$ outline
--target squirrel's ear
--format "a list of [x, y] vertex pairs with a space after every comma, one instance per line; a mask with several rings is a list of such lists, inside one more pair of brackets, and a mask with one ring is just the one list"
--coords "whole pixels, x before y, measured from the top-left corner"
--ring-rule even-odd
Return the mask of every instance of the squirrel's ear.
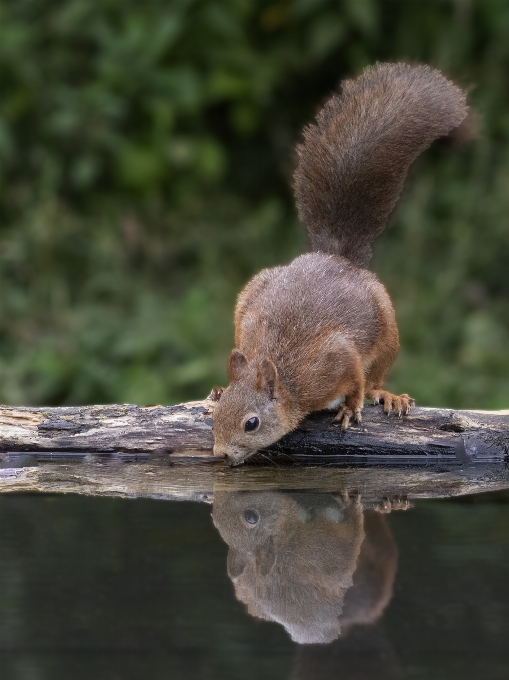
[[231, 383], [239, 379], [247, 366], [247, 360], [245, 356], [241, 351], [237, 349], [233, 349], [230, 354], [228, 360], [228, 376]]
[[227, 572], [230, 578], [236, 578], [242, 574], [244, 570], [247, 565], [247, 561], [243, 555], [238, 551], [230, 546], [227, 558]]
[[272, 535], [258, 547], [255, 552], [256, 558], [256, 567], [258, 572], [263, 576], [267, 576], [275, 565], [277, 556], [276, 553], [273, 536]]
[[258, 366], [257, 381], [256, 386], [258, 391], [268, 390], [271, 399], [274, 399], [278, 381], [278, 375], [276, 367], [270, 359], [264, 358]]

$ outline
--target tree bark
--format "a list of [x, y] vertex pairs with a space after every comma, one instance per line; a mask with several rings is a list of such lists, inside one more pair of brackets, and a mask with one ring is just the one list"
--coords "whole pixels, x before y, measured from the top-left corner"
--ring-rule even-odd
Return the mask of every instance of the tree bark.
[[[11, 460], [30, 454], [36, 461], [81, 459], [92, 453], [116, 453], [126, 459], [159, 456], [177, 458], [211, 458], [213, 442], [212, 423], [213, 402], [207, 400], [166, 407], [161, 406], [139, 407], [132, 405], [38, 408], [0, 407], [0, 454], [4, 468]], [[384, 463], [391, 462], [422, 463], [453, 461], [463, 464], [469, 462], [503, 462], [509, 457], [509, 412], [476, 412], [431, 408], [414, 408], [408, 417], [385, 416], [380, 406], [365, 406], [363, 413], [363, 421], [344, 432], [334, 423], [331, 414], [326, 412], [311, 414], [297, 429], [264, 452], [274, 460], [283, 459], [319, 464], [330, 462], [359, 463]]]

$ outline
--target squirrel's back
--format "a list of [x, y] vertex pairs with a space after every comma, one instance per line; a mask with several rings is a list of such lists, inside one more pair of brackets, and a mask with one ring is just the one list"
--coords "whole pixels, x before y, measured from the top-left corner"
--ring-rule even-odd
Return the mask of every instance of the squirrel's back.
[[439, 72], [427, 66], [414, 66], [399, 64], [382, 64], [366, 69], [359, 78], [343, 82], [341, 95], [333, 96], [318, 115], [316, 124], [304, 129], [304, 141], [297, 149], [299, 161], [293, 180], [299, 215], [308, 228], [313, 249], [345, 257], [358, 266], [365, 267], [371, 258], [371, 243], [383, 230], [400, 193], [409, 167], [415, 158], [437, 138], [447, 134], [461, 123], [467, 112], [465, 94]]
[[316, 347], [324, 355], [331, 339], [340, 337], [354, 344], [362, 356], [369, 356], [379, 334], [384, 320], [395, 323], [393, 309], [385, 289], [372, 272], [355, 266], [346, 259], [319, 252], [303, 254], [286, 266], [263, 270], [253, 278], [239, 296], [236, 312], [236, 344], [250, 360], [258, 355], [267, 355], [277, 362], [284, 376], [294, 373], [306, 356], [306, 362]]

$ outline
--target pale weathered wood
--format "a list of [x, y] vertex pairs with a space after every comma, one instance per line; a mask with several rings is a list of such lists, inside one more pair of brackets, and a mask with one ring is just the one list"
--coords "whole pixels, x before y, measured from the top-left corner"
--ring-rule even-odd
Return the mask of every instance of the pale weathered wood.
[[[174, 459], [200, 457], [204, 459], [212, 457], [212, 402], [204, 401], [171, 406], [138, 407], [133, 405], [37, 408], [0, 408], [0, 457], [4, 458], [29, 451], [39, 460], [69, 460], [100, 452], [121, 452], [126, 455], [141, 454], [170, 456]], [[415, 408], [408, 417], [385, 416], [381, 407], [367, 405], [363, 412], [363, 422], [359, 425], [353, 425], [343, 434], [334, 422], [330, 413], [318, 413], [307, 418], [297, 430], [284, 438], [265, 453], [290, 457], [295, 460], [310, 459], [317, 463], [334, 461], [351, 462], [382, 462], [404, 460], [419, 462], [443, 461], [472, 462], [505, 461], [509, 454], [509, 412], [470, 412], [446, 409]]]

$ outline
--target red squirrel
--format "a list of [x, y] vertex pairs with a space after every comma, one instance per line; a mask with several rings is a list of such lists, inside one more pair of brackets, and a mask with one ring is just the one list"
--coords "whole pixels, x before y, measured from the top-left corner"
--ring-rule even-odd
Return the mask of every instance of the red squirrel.
[[[359, 495], [277, 491], [215, 491], [212, 518], [215, 526], [229, 547], [227, 562], [228, 575], [233, 582], [236, 598], [245, 603], [251, 615], [283, 625], [294, 641], [301, 643], [329, 643], [355, 626], [372, 623], [379, 618], [391, 599], [398, 558], [397, 547], [385, 517], [371, 508], [363, 506]], [[402, 507], [399, 498], [393, 508]]]
[[408, 414], [414, 400], [406, 394], [396, 396], [383, 389], [385, 377], [399, 350], [398, 330], [390, 297], [375, 275], [366, 269], [372, 254], [371, 243], [383, 230], [398, 198], [411, 162], [437, 138], [445, 135], [460, 124], [467, 114], [466, 95], [434, 68], [398, 63], [370, 66], [357, 79], [343, 81], [341, 94], [332, 96], [317, 116], [316, 123], [304, 128], [303, 143], [297, 147], [298, 163], [294, 176], [294, 188], [299, 217], [307, 226], [313, 251], [296, 258], [291, 264], [264, 270], [257, 274], [238, 296], [235, 314], [235, 346], [228, 359], [229, 388], [214, 391], [214, 454], [239, 465], [258, 450], [271, 445], [293, 429], [311, 412], [326, 409], [337, 409], [336, 419], [345, 430], [351, 421], [360, 422], [364, 397], [383, 404], [385, 413]]

